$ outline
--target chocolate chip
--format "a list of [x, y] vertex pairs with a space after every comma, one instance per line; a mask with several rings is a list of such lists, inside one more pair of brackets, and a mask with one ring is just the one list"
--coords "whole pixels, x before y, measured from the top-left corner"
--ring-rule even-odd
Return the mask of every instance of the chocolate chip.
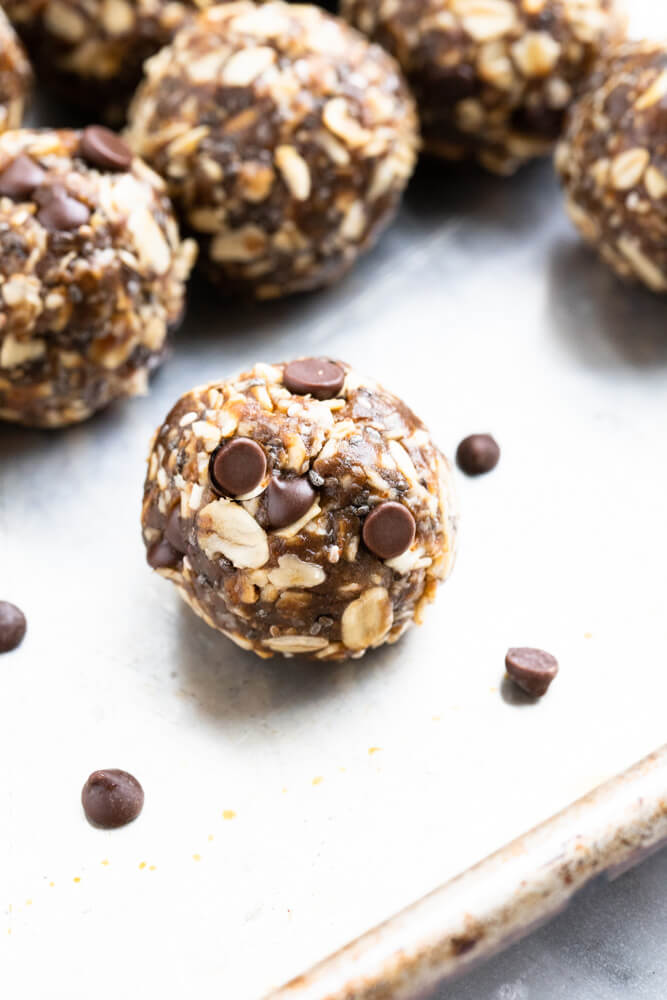
[[469, 476], [475, 476], [487, 473], [497, 466], [500, 456], [500, 450], [499, 446], [493, 437], [487, 434], [474, 434], [467, 437], [459, 444], [456, 455], [457, 463], [460, 469]]
[[297, 521], [306, 514], [314, 502], [316, 495], [315, 491], [306, 477], [294, 478], [286, 478], [272, 477], [267, 489], [267, 514], [271, 527], [278, 529], [283, 528]]
[[99, 168], [112, 171], [125, 171], [129, 169], [133, 160], [132, 152], [125, 142], [114, 132], [101, 126], [94, 125], [88, 127], [83, 131], [79, 146], [80, 155], [92, 165]]
[[35, 200], [42, 206], [37, 214], [38, 221], [46, 228], [53, 231], [67, 231], [75, 229], [85, 224], [90, 219], [90, 212], [87, 206], [78, 200], [70, 196], [61, 185], [54, 185], [49, 187], [42, 188], [36, 193]]
[[180, 513], [180, 505], [177, 504], [172, 510], [168, 516], [165, 528], [165, 537], [167, 541], [176, 552], [181, 553], [185, 553], [186, 547], [183, 536]]
[[93, 772], [84, 784], [81, 795], [82, 804], [87, 819], [94, 825], [105, 828], [115, 828], [125, 825], [135, 819], [141, 811], [144, 803], [144, 793], [140, 784], [134, 776], [123, 770], [115, 769], [106, 769]]
[[29, 197], [35, 189], [42, 184], [46, 176], [45, 171], [29, 157], [21, 153], [0, 175], [0, 195], [16, 199]]
[[558, 663], [555, 657], [543, 650], [531, 648], [510, 648], [506, 654], [505, 665], [508, 674], [514, 683], [527, 693], [535, 697], [540, 697], [545, 694], [558, 671]]
[[212, 455], [209, 466], [209, 472], [212, 484], [218, 492], [237, 496], [246, 495], [260, 485], [265, 476], [267, 467], [266, 456], [260, 445], [248, 438], [235, 438], [217, 449]]
[[181, 558], [180, 554], [170, 543], [167, 539], [163, 538], [156, 542], [148, 549], [147, 556], [147, 560], [149, 564], [153, 569], [166, 568], [173, 568], [179, 564]]
[[18, 647], [26, 634], [27, 626], [26, 618], [20, 609], [11, 603], [4, 601], [0, 601], [0, 653], [9, 652]]
[[298, 395], [311, 395], [317, 399], [322, 400], [335, 397], [341, 391], [345, 378], [345, 374], [342, 368], [329, 360], [322, 358], [307, 358], [294, 361], [288, 364], [285, 369], [283, 379], [286, 388], [291, 392]]
[[414, 518], [408, 508], [397, 502], [389, 501], [376, 506], [364, 521], [362, 536], [366, 547], [374, 554], [382, 559], [390, 559], [401, 555], [411, 546], [415, 536], [416, 526]]

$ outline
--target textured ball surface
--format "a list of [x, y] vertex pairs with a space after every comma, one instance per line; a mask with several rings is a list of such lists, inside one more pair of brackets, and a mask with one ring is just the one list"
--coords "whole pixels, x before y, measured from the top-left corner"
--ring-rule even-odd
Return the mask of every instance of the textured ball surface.
[[[369, 648], [396, 641], [413, 622], [421, 620], [423, 610], [453, 566], [456, 531], [456, 507], [449, 464], [432, 441], [423, 424], [400, 399], [342, 363], [325, 360], [322, 366], [325, 380], [334, 366], [343, 374], [342, 386], [324, 398], [292, 393], [286, 384], [290, 366], [260, 364], [236, 378], [195, 389], [180, 399], [157, 432], [150, 451], [142, 514], [143, 534], [150, 565], [173, 582], [196, 613], [241, 646], [262, 656], [302, 654], [326, 661], [360, 656]], [[231, 479], [223, 487], [212, 474], [218, 455], [235, 441], [258, 444], [266, 457], [260, 481], [246, 493], [237, 492], [248, 483]]]
[[3, 7], [25, 41], [33, 60], [38, 76], [72, 103], [95, 111], [96, 116], [117, 122], [123, 119], [129, 99], [140, 81], [143, 62], [171, 40], [173, 35], [198, 8], [206, 6], [209, 0], [87, 0], [4, 0]]
[[528, 159], [549, 153], [561, 130], [564, 113], [596, 58], [611, 36], [619, 35], [624, 25], [613, 0], [342, 0], [342, 12], [347, 18], [397, 57], [417, 97], [425, 150], [453, 161], [473, 157], [492, 171], [509, 175]]
[[667, 293], [667, 47], [649, 42], [620, 45], [600, 64], [591, 80], [590, 88], [573, 108], [566, 133], [557, 150], [556, 165], [564, 187], [568, 212], [584, 238], [597, 249], [605, 261], [623, 278], [642, 282], [655, 292]]
[[168, 329], [179, 321], [184, 305], [184, 283], [195, 257], [193, 241], [182, 242], [162, 181], [111, 133], [94, 127], [83, 132], [17, 130], [0, 135], [0, 419], [50, 428], [83, 420], [115, 398], [144, 391], [149, 373], [163, 357]]
[[2, 9], [0, 9], [0, 132], [17, 128], [21, 125], [25, 103], [32, 84], [32, 72], [25, 52], [16, 34]]
[[395, 61], [347, 25], [315, 7], [272, 2], [262, 6], [243, 1], [210, 8], [179, 33], [172, 44], [147, 63], [146, 77], [130, 110], [129, 142], [166, 180], [175, 204], [202, 244], [202, 262], [211, 278], [228, 291], [243, 292], [266, 298], [314, 288], [338, 279], [390, 221], [415, 162], [417, 139], [414, 105]]

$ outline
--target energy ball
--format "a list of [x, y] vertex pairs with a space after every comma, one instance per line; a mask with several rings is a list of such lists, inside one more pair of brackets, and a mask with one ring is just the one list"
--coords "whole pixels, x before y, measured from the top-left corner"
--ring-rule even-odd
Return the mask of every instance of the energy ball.
[[32, 72], [26, 55], [18, 38], [2, 9], [0, 9], [0, 132], [17, 128], [21, 125], [25, 103], [32, 84]]
[[457, 515], [449, 464], [432, 441], [424, 425], [401, 400], [345, 364], [321, 358], [308, 358], [279, 365], [258, 364], [238, 377], [194, 389], [179, 400], [156, 433], [149, 456], [141, 521], [149, 565], [175, 583], [181, 595], [198, 615], [242, 647], [262, 656], [302, 654], [322, 661], [361, 656], [367, 649], [396, 641], [432, 601], [438, 584], [448, 576], [454, 561]]
[[651, 41], [620, 45], [600, 64], [591, 80], [591, 89], [574, 105], [565, 135], [557, 150], [556, 165], [566, 192], [566, 204], [571, 217], [585, 239], [595, 247], [615, 272], [623, 278], [642, 282], [655, 292], [667, 293], [667, 47]]
[[509, 175], [529, 159], [549, 153], [561, 131], [564, 113], [591, 67], [593, 61], [610, 38], [621, 33], [625, 21], [616, 11], [616, 0], [392, 0], [341, 0], [343, 15], [397, 57], [415, 93], [420, 114], [425, 150], [448, 160], [477, 159], [487, 170]]
[[0, 419], [41, 427], [55, 427], [81, 421], [116, 398], [143, 392], [149, 372], [163, 359], [168, 329], [178, 322], [184, 306], [184, 284], [195, 257], [193, 241], [182, 241], [162, 181], [113, 133], [96, 125], [81, 132], [66, 130], [18, 130], [0, 135]]
[[133, 148], [166, 178], [170, 195], [202, 245], [202, 262], [210, 277], [225, 290], [269, 298], [310, 289], [333, 282], [349, 269], [360, 252], [371, 246], [392, 217], [415, 162], [417, 139], [415, 106], [394, 60], [343, 22], [315, 7], [272, 2], [260, 7], [247, 1], [216, 6], [204, 12], [146, 65], [147, 76], [131, 108], [128, 138]]
[[4, 0], [4, 9], [24, 39], [33, 58], [38, 75], [67, 99], [80, 106], [95, 110], [96, 116], [117, 122], [123, 119], [129, 101], [141, 78], [143, 62], [171, 40], [174, 33], [195, 10], [214, 0], [184, 0], [178, 3], [167, 0], [33, 0]]

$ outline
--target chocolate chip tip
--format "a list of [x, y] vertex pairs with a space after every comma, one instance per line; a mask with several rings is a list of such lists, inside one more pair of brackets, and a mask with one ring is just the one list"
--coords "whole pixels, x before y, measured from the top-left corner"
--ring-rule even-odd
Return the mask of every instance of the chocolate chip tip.
[[341, 392], [345, 381], [345, 370], [338, 364], [325, 357], [309, 357], [294, 360], [285, 366], [283, 377], [284, 384], [289, 391], [296, 395], [312, 395], [315, 399], [322, 400], [333, 398]]
[[505, 666], [508, 677], [525, 693], [535, 698], [539, 698], [544, 696], [555, 678], [559, 670], [558, 660], [551, 654], [539, 648], [525, 647], [511, 647], [507, 652], [505, 659]]
[[23, 612], [15, 605], [6, 601], [0, 601], [0, 653], [11, 652], [20, 646], [27, 632], [27, 621]]
[[101, 125], [90, 125], [82, 132], [79, 144], [79, 152], [82, 158], [92, 166], [98, 169], [120, 172], [128, 171], [132, 163], [133, 157], [131, 149], [123, 139], [116, 133]]
[[492, 471], [498, 464], [500, 457], [500, 446], [490, 433], [475, 433], [464, 438], [457, 447], [456, 458], [457, 464], [460, 470], [469, 476], [480, 476]]
[[81, 801], [85, 816], [92, 826], [102, 829], [113, 829], [126, 825], [136, 819], [143, 809], [144, 801], [144, 791], [138, 780], [130, 773], [121, 769], [111, 769], [96, 770], [90, 774], [81, 791]]

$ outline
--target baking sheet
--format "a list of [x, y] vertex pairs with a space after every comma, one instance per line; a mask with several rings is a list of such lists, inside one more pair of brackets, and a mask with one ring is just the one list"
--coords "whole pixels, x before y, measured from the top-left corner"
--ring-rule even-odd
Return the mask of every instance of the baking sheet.
[[[507, 182], [474, 171], [421, 164], [397, 223], [376, 250], [338, 287], [315, 295], [256, 307], [218, 302], [202, 282], [192, 283], [190, 315], [148, 397], [116, 406], [87, 424], [59, 434], [0, 427], [0, 591], [29, 615], [29, 634], [22, 648], [0, 663], [0, 767], [6, 811], [0, 831], [0, 980], [16, 998], [178, 994], [255, 1000], [658, 747], [666, 740], [665, 616], [667, 343], [664, 300], [621, 285], [580, 245], [565, 216], [550, 165], [543, 162]], [[138, 525], [144, 457], [150, 435], [176, 397], [195, 384], [240, 370], [254, 362], [309, 353], [343, 357], [406, 398], [448, 453], [471, 431], [491, 430], [504, 448], [500, 467], [485, 480], [459, 480], [463, 516], [458, 565], [423, 625], [394, 646], [343, 667], [257, 660], [210, 631], [144, 563]], [[108, 833], [87, 826], [78, 802], [82, 781], [97, 767], [123, 767], [138, 775], [147, 793], [144, 813], [134, 825]], [[539, 644], [559, 656], [562, 671], [544, 702], [528, 706], [501, 683], [506, 647]]]

